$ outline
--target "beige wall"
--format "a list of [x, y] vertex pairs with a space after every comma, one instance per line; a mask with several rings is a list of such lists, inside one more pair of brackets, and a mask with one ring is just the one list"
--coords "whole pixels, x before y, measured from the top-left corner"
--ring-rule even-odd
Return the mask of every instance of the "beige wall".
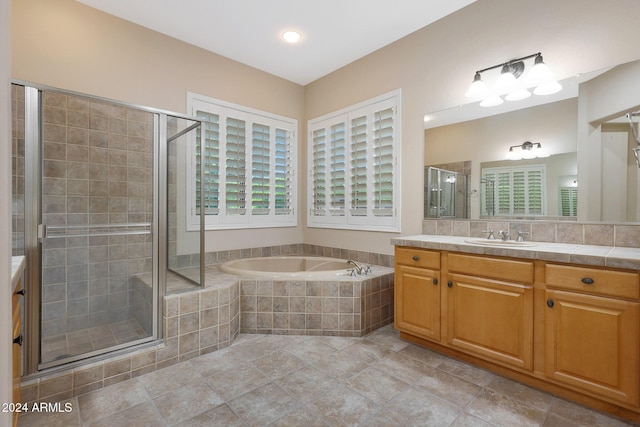
[[[602, 194], [603, 166], [601, 161], [603, 146], [602, 124], [611, 119], [619, 117], [630, 111], [640, 109], [640, 92], [638, 88], [638, 76], [640, 72], [640, 61], [617, 67], [585, 83], [581, 84], [579, 90], [578, 121], [578, 181], [586, 184], [579, 186], [578, 204], [578, 210], [583, 220], [596, 221], [607, 220], [603, 212], [603, 199], [598, 195]], [[637, 216], [639, 211], [637, 197], [627, 199], [633, 206], [628, 206], [637, 213], [626, 216], [631, 220], [639, 220]], [[628, 188], [632, 189], [637, 188], [637, 175], [635, 183]], [[634, 168], [632, 172], [637, 173]]]
[[[629, 45], [629, 35], [640, 37], [640, 27], [635, 23], [640, 13], [640, 2], [617, 0], [606, 2], [591, 0], [535, 1], [479, 0], [467, 7], [353, 63], [307, 86], [305, 96], [305, 118], [310, 119], [397, 88], [402, 89], [402, 234], [416, 234], [422, 231], [422, 196], [424, 154], [423, 115], [469, 102], [463, 95], [472, 79], [474, 71], [520, 56], [541, 52], [558, 79], [568, 78], [578, 72], [586, 72], [637, 59], [638, 55]], [[347, 247], [391, 253], [389, 238], [395, 234], [305, 229], [305, 243], [325, 245], [346, 239]], [[555, 59], [566, 66], [556, 66]]]
[[[72, 0], [13, 0], [12, 78], [155, 108], [186, 113], [186, 95], [188, 91], [297, 119], [301, 124], [304, 105], [304, 88], [301, 86], [103, 13]], [[302, 243], [302, 226], [285, 228], [207, 232], [207, 251], [298, 243]]]
[[[0, 163], [0, 170], [2, 175], [0, 179], [0, 229], [0, 273], [0, 343], [0, 374], [0, 402], [12, 402], [12, 388], [10, 380], [12, 373], [12, 346], [8, 344], [12, 338], [12, 315], [12, 298], [10, 257], [11, 253], [11, 161], [11, 145], [10, 74], [10, 41], [11, 37], [10, 28], [11, 5], [10, 0], [0, 0]], [[0, 413], [0, 427], [7, 427], [11, 425], [11, 413]]]
[[398, 233], [356, 232], [305, 228], [306, 196], [306, 120], [346, 107], [398, 88], [402, 90], [401, 209], [402, 234], [420, 233], [422, 228], [422, 170], [424, 155], [423, 115], [467, 102], [463, 95], [476, 70], [516, 57], [540, 51], [559, 79], [635, 59], [639, 56], [627, 41], [640, 38], [640, 28], [636, 21], [640, 13], [640, 2], [633, 0], [586, 0], [540, 1], [481, 0], [347, 66], [304, 87], [299, 86], [107, 15], [70, 0], [14, 0], [13, 77], [124, 101], [184, 112], [187, 90], [299, 119], [300, 129], [299, 215], [301, 226], [294, 229], [252, 230], [207, 233], [207, 250], [217, 250], [301, 242], [391, 254], [392, 248], [388, 241]]

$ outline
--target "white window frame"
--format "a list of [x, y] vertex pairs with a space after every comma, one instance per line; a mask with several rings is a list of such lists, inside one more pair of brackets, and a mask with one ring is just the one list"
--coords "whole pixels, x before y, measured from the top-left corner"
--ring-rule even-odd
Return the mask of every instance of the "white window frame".
[[[499, 216], [515, 217], [522, 216], [545, 216], [547, 211], [546, 198], [547, 189], [546, 186], [546, 167], [543, 163], [536, 165], [510, 166], [502, 167], [486, 168], [482, 169], [482, 178], [494, 181], [495, 188], [494, 199], [494, 215]], [[529, 203], [529, 196], [530, 186], [528, 173], [535, 172], [540, 173], [540, 182], [541, 212], [531, 213], [531, 207]], [[514, 212], [514, 173], [524, 173], [525, 177], [525, 183], [524, 202], [525, 212]], [[498, 186], [499, 185], [498, 174], [509, 174], [509, 213], [504, 212], [499, 209], [501, 196]], [[486, 191], [482, 196], [481, 203], [482, 215], [487, 215], [486, 206]]]
[[[371, 231], [400, 232], [401, 202], [400, 182], [401, 112], [401, 93], [399, 89], [363, 102], [323, 116], [309, 120], [307, 128], [308, 142], [307, 225], [312, 228], [327, 228]], [[361, 209], [355, 209], [356, 201], [352, 192], [355, 176], [364, 176], [364, 173], [354, 173], [352, 166], [354, 141], [352, 125], [354, 119], [366, 117], [366, 130], [360, 136], [366, 135], [366, 189], [366, 208], [361, 201], [357, 202]], [[392, 196], [384, 196], [385, 208], [374, 205], [384, 198], [375, 194], [376, 183], [380, 183], [381, 179], [376, 180], [376, 171], [380, 172], [375, 159], [391, 155], [391, 160], [385, 164], [384, 174], [391, 177], [391, 183], [385, 181], [383, 193], [389, 193], [389, 185]], [[386, 132], [384, 137], [376, 136], [375, 127], [376, 123], [382, 123], [382, 119], [376, 121], [376, 113], [387, 112], [392, 111], [390, 118], [391, 126], [383, 128]], [[343, 153], [331, 143], [332, 127], [343, 125], [344, 133], [344, 148]], [[337, 185], [343, 187], [344, 201], [331, 190]], [[335, 170], [335, 164], [344, 164], [344, 170]], [[375, 150], [384, 144], [385, 154]]]
[[[297, 135], [298, 120], [207, 97], [199, 94], [187, 92], [187, 110], [192, 116], [197, 117], [198, 111], [205, 112], [219, 116], [219, 155], [221, 159], [219, 164], [218, 207], [205, 215], [205, 230], [226, 229], [284, 227], [297, 227]], [[227, 144], [227, 118], [243, 120], [245, 124], [245, 209], [226, 209], [227, 170], [226, 151]], [[269, 209], [252, 209], [252, 181], [253, 141], [252, 136], [253, 128], [255, 124], [266, 126], [270, 129], [269, 138]], [[187, 153], [188, 159], [186, 175], [187, 206], [187, 230], [192, 231], [198, 230], [200, 225], [199, 211], [196, 207], [196, 183], [195, 179], [196, 171], [196, 140], [195, 135], [189, 143]], [[275, 129], [284, 131], [287, 139], [286, 180], [289, 185], [287, 209], [276, 209], [276, 169], [282, 170], [282, 164], [276, 167], [276, 143], [281, 149], [283, 140], [277, 138]]]

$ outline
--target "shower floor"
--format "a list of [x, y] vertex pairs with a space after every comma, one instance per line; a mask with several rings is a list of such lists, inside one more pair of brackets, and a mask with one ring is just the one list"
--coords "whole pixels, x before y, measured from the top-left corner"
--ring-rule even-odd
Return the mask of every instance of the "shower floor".
[[46, 363], [71, 357], [85, 353], [110, 347], [139, 339], [144, 338], [149, 336], [136, 319], [128, 319], [108, 324], [102, 325], [45, 338], [42, 341], [42, 363]]

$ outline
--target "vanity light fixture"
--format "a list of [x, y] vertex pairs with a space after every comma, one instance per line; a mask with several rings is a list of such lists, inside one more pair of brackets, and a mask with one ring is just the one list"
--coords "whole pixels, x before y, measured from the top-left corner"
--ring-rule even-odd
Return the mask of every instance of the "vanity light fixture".
[[549, 157], [550, 156], [546, 151], [542, 149], [541, 143], [534, 143], [527, 141], [519, 145], [515, 145], [510, 147], [506, 157], [509, 160], [514, 160], [529, 159]]
[[[504, 94], [507, 101], [514, 101], [525, 99], [532, 95], [528, 88], [535, 87], [533, 93], [537, 95], [548, 95], [560, 91], [562, 87], [553, 77], [552, 73], [543, 61], [542, 54], [540, 52], [495, 65], [475, 72], [473, 82], [465, 94], [468, 97], [481, 100], [480, 106], [487, 107], [502, 104]], [[501, 68], [501, 73], [491, 90], [482, 79], [482, 72]], [[524, 61], [535, 57], [534, 63], [526, 76], [520, 79], [525, 69]]]

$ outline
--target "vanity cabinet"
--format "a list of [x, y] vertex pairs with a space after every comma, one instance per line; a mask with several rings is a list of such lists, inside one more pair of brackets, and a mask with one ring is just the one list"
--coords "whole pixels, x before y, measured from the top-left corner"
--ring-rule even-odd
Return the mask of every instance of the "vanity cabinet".
[[[21, 352], [23, 341], [21, 322], [21, 299], [24, 294], [23, 287], [22, 278], [20, 278], [16, 286], [12, 295], [12, 336], [13, 340], [12, 349], [12, 400], [14, 404], [20, 403], [21, 399], [20, 391], [21, 371]], [[18, 412], [13, 412], [13, 427], [17, 426], [18, 422]]]
[[395, 325], [403, 338], [494, 371], [506, 376], [572, 400], [640, 422], [640, 275], [637, 271], [591, 267], [543, 261], [396, 246], [395, 303]]
[[533, 262], [455, 254], [448, 254], [448, 273], [446, 298], [447, 304], [447, 344], [454, 348], [469, 352], [489, 359], [495, 362], [532, 371], [533, 361]]
[[396, 328], [426, 339], [440, 341], [441, 321], [440, 262], [440, 252], [428, 251], [405, 248], [397, 248], [396, 255], [395, 296], [395, 316], [394, 320]]
[[640, 311], [638, 274], [634, 273], [548, 264], [545, 269], [546, 283], [545, 295], [544, 328], [545, 351], [544, 360], [545, 375], [555, 381], [611, 399], [636, 406], [640, 406]]

